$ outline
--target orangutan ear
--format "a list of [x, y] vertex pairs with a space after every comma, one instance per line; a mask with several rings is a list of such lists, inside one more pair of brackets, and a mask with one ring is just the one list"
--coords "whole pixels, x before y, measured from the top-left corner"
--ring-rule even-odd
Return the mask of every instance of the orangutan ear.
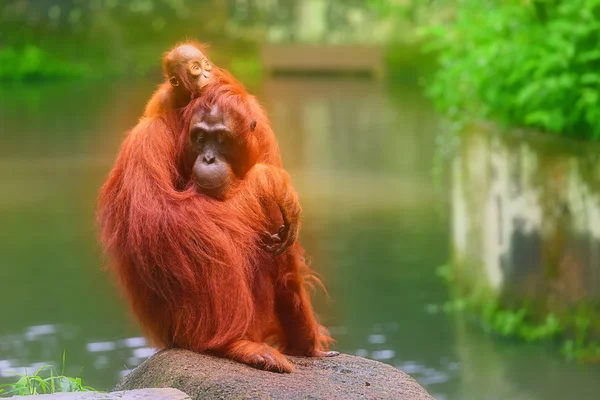
[[179, 86], [179, 82], [177, 78], [174, 76], [173, 76], [169, 78], [169, 81], [172, 86], [175, 87]]
[[256, 120], [253, 120], [250, 125], [250, 128], [251, 132], [254, 132], [255, 129], [257, 124]]

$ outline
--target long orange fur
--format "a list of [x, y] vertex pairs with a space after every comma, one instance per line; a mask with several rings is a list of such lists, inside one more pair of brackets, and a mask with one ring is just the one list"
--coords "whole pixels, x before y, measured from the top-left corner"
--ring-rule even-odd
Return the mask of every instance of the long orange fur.
[[[316, 322], [306, 287], [315, 279], [305, 260], [304, 251], [298, 241], [278, 257], [266, 252], [261, 245], [260, 232], [277, 230], [280, 218], [264, 205], [270, 201], [292, 208], [297, 206], [297, 197], [288, 174], [282, 168], [278, 145], [265, 112], [254, 98], [226, 71], [217, 69], [217, 78], [183, 109], [159, 108], [155, 99], [167, 95], [168, 86], [161, 86], [149, 103], [146, 114], [125, 138], [114, 166], [100, 193], [98, 215], [102, 243], [111, 258], [111, 267], [143, 329], [156, 347], [175, 346], [199, 352], [209, 351], [261, 368], [290, 372], [293, 368], [276, 349], [265, 344], [271, 343], [288, 355], [321, 356], [332, 341], [326, 330]], [[242, 175], [231, 195], [221, 202], [198, 192], [182, 160], [187, 141], [187, 128], [192, 114], [201, 107], [216, 105], [234, 115], [235, 134], [246, 150]], [[257, 120], [256, 131], [250, 132], [251, 120]]]

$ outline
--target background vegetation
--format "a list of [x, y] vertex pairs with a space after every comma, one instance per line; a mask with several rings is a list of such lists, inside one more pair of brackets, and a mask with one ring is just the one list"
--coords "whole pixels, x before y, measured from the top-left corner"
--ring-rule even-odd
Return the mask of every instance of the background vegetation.
[[98, 78], [124, 76], [140, 76], [155, 72], [158, 68], [161, 54], [175, 43], [189, 37], [209, 43], [218, 50], [210, 53], [215, 63], [226, 66], [244, 79], [251, 79], [259, 73], [258, 44], [266, 42], [342, 43], [406, 43], [414, 41], [412, 16], [419, 2], [395, 1], [332, 0], [326, 4], [327, 10], [321, 10], [325, 3], [295, 0], [129, 0], [8, 0], [0, 4], [0, 80], [15, 81], [74, 78]]
[[228, 1], [142, 0], [123, 1], [113, 0], [10, 0], [0, 7], [0, 23], [3, 28], [0, 34], [0, 58], [1, 62], [0, 79], [15, 81], [42, 78], [129, 76], [144, 75], [158, 68], [161, 53], [177, 42], [191, 35], [217, 46], [228, 46], [221, 54], [234, 54], [243, 55], [245, 51], [244, 41], [226, 41], [222, 33], [227, 20]]
[[439, 108], [455, 120], [492, 119], [510, 126], [530, 127], [573, 138], [596, 139], [600, 137], [599, 85], [600, 81], [600, 49], [597, 44], [600, 33], [600, 0], [453, 0], [456, 12], [454, 17], [427, 27], [428, 48], [439, 54], [439, 67], [428, 89]]
[[0, 385], [0, 396], [5, 397], [38, 395], [71, 392], [82, 392], [95, 391], [94, 388], [84, 385], [81, 377], [69, 377], [65, 375], [66, 352], [63, 350], [61, 374], [57, 374], [53, 367], [49, 365], [43, 366], [37, 369], [32, 375], [24, 374], [15, 374], [17, 381], [11, 384], [4, 384]]
[[333, 0], [324, 13], [297, 0], [250, 1], [246, 0], [89, 0], [7, 0], [0, 7], [0, 80], [13, 81], [146, 75], [158, 71], [160, 54], [174, 43], [189, 36], [208, 42], [220, 51], [214, 52], [215, 62], [227, 67], [247, 81], [255, 80], [260, 74], [257, 49], [262, 42], [344, 43], [378, 43], [386, 46], [390, 77], [404, 73], [403, 66], [415, 58], [422, 59], [418, 51], [399, 51], [408, 47], [424, 49], [437, 58], [437, 70], [427, 86], [439, 109], [458, 122], [479, 119], [491, 119], [509, 126], [530, 127], [574, 138], [599, 138], [600, 132], [599, 83], [600, 50], [597, 46], [600, 29], [600, 0], [434, 0], [427, 2], [412, 0]]

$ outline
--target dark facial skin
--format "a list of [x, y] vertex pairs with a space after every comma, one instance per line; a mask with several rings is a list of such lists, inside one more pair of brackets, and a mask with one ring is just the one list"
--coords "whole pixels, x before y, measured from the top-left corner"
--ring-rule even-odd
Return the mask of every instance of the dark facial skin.
[[192, 173], [199, 189], [203, 193], [216, 198], [222, 199], [229, 188], [236, 178], [233, 166], [235, 162], [238, 150], [234, 141], [227, 114], [223, 112], [215, 106], [209, 110], [199, 110], [192, 119], [189, 131], [191, 157], [193, 161]]

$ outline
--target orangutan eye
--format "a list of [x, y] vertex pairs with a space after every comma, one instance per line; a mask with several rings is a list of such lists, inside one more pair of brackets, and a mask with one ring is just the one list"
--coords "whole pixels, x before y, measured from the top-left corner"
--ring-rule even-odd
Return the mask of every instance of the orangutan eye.
[[204, 142], [205, 137], [203, 132], [198, 132], [196, 136], [196, 142], [198, 145], [202, 145]]
[[223, 143], [225, 138], [223, 133], [218, 133], [217, 138], [217, 140], [218, 144], [222, 144]]
[[197, 64], [193, 64], [191, 68], [195, 70], [201, 69], [200, 68]]

